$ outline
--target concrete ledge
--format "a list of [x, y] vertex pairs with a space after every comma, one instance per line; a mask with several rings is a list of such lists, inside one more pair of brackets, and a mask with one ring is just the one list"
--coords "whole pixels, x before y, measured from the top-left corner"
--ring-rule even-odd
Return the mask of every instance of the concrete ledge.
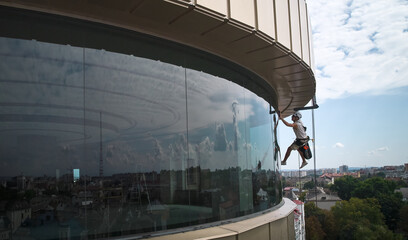
[[158, 236], [146, 237], [136, 236], [132, 237], [118, 238], [119, 239], [146, 239], [146, 238], [154, 240], [189, 240], [193, 239], [198, 240], [208, 240], [212, 239], [223, 240], [231, 240], [246, 239], [250, 240], [289, 239], [294, 239], [294, 223], [293, 212], [297, 205], [290, 200], [284, 197], [283, 201], [283, 205], [277, 209], [255, 217], [241, 221], [218, 226], [203, 229], [177, 233]]

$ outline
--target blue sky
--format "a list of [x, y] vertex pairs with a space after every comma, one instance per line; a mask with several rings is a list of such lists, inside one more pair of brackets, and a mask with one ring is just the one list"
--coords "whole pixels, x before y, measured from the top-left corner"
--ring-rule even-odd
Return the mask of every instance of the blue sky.
[[[312, 25], [314, 53], [315, 59], [315, 73], [317, 84], [317, 100], [320, 107], [315, 111], [316, 141], [316, 168], [334, 168], [344, 164], [353, 167], [378, 167], [386, 165], [401, 165], [408, 162], [408, 107], [408, 0], [361, 0], [357, 1], [349, 0], [309, 0], [307, 3]], [[288, 145], [293, 141], [294, 135], [292, 130], [281, 124], [279, 129], [281, 142], [282, 158]], [[312, 137], [312, 122], [311, 111], [303, 111], [303, 120], [308, 129], [308, 134]], [[296, 169], [298, 165], [298, 157], [293, 151], [287, 165], [282, 169]], [[312, 160], [305, 169], [312, 169], [314, 164]]]

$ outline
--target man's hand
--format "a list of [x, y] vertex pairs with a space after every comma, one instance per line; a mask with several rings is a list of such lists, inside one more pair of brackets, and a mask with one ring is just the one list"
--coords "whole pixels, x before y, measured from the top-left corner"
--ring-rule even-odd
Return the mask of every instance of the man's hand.
[[284, 119], [281, 115], [279, 111], [278, 114], [279, 118], [286, 126], [291, 127], [296, 127], [296, 125], [294, 124], [292, 124], [288, 122], [285, 120]]

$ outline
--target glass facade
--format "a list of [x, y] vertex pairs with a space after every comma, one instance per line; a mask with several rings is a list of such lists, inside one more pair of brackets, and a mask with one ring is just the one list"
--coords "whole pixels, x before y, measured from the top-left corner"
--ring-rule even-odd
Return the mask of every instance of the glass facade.
[[[131, 36], [106, 26], [106, 38], [111, 39], [114, 31], [116, 42], [93, 40], [103, 36], [88, 23], [75, 22], [75, 27], [55, 17], [54, 22], [59, 22], [60, 31], [69, 31], [72, 36], [82, 40], [56, 40], [48, 33], [37, 34], [35, 25], [20, 29], [18, 34], [8, 31], [0, 31], [0, 215], [0, 228], [14, 238], [31, 239], [95, 239], [132, 234], [146, 235], [159, 231], [226, 220], [266, 210], [281, 202], [281, 189], [277, 163], [273, 158], [275, 137], [272, 117], [269, 113], [269, 103], [244, 87], [255, 83], [256, 77], [237, 66], [209, 54], [155, 38], [135, 34]], [[131, 43], [117, 52], [110, 44]], [[7, 20], [3, 17], [2, 29], [9, 20], [12, 28], [19, 22], [14, 19]], [[34, 22], [42, 22], [41, 16], [24, 14]], [[92, 31], [81, 31], [84, 24]]]

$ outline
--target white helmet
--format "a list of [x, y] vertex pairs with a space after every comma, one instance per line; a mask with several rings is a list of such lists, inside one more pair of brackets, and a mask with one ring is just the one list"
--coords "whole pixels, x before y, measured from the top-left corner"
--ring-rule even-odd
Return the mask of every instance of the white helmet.
[[302, 117], [301, 113], [299, 113], [298, 111], [293, 114], [294, 117], [298, 117], [300, 120]]

